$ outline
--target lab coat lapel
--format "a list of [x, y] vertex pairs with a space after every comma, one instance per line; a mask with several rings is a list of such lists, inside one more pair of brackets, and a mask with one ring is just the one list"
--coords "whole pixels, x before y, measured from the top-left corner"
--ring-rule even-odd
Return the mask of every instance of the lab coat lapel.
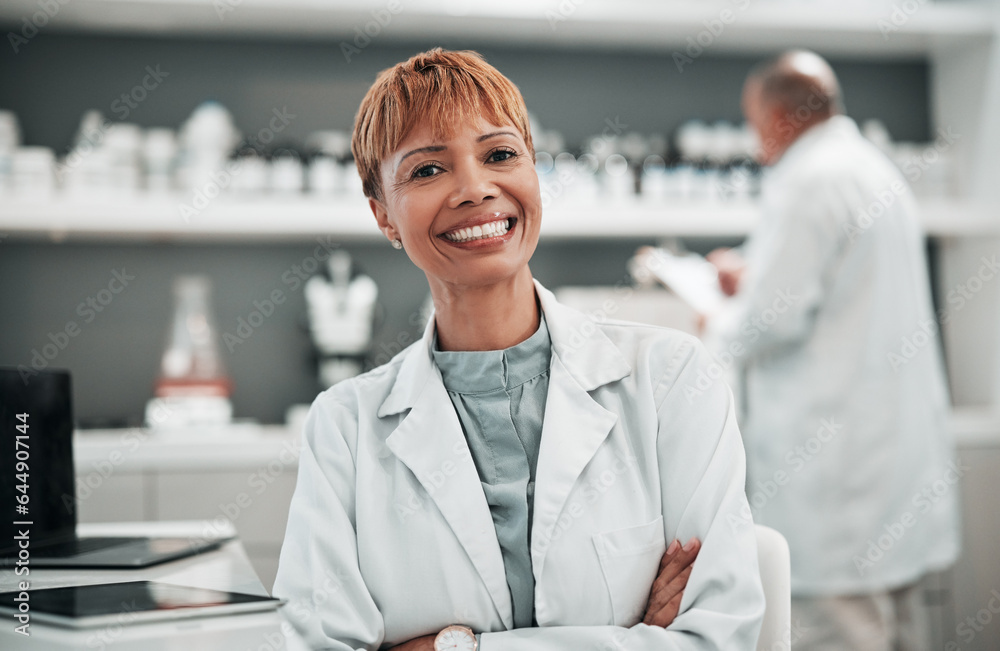
[[555, 535], [555, 528], [566, 501], [578, 478], [606, 438], [617, 420], [617, 415], [605, 409], [575, 382], [562, 362], [554, 355], [552, 361], [536, 475], [531, 550], [532, 561], [536, 577], [541, 576], [546, 553]]
[[504, 624], [508, 629], [513, 628], [512, 605], [501, 552], [491, 514], [466, 440], [456, 413], [430, 354], [434, 331], [432, 318], [424, 337], [408, 353], [392, 390], [379, 411], [379, 416], [410, 410], [386, 441], [387, 447], [411, 470], [428, 494], [465, 550], [483, 581]]
[[590, 391], [628, 375], [632, 370], [619, 350], [589, 317], [559, 304], [548, 290], [536, 283], [536, 287], [549, 328], [552, 341], [552, 357], [549, 383], [536, 476], [531, 547], [533, 568], [536, 578], [541, 576], [547, 551], [556, 533], [556, 525], [571, 491], [617, 421], [618, 415], [606, 409], [590, 395]]

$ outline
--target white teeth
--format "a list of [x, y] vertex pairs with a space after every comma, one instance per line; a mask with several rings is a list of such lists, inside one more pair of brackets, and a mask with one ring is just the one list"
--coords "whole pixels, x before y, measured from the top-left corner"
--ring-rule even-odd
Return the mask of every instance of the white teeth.
[[463, 242], [500, 236], [506, 233], [509, 229], [509, 225], [508, 220], [504, 219], [485, 224], [459, 229], [445, 234], [445, 237], [451, 241], [458, 242]]

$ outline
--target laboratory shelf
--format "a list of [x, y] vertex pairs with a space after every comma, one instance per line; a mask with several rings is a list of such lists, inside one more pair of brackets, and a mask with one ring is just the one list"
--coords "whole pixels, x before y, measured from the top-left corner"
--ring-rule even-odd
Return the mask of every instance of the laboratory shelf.
[[[130, 199], [83, 200], [64, 196], [45, 201], [8, 199], [0, 204], [0, 239], [27, 239], [111, 241], [305, 241], [320, 237], [333, 237], [343, 241], [379, 242], [385, 237], [379, 232], [366, 201], [303, 196], [242, 199], [219, 197], [195, 215], [182, 216], [182, 198], [135, 197]], [[659, 201], [632, 198], [581, 203], [554, 202], [543, 209], [542, 240], [649, 239], [672, 237], [738, 237], [748, 234], [758, 219], [759, 208], [753, 202]], [[927, 234], [936, 237], [1000, 236], [1000, 209], [963, 200], [922, 200], [921, 212]]]
[[[767, 51], [805, 45], [827, 54], [859, 54], [882, 57], [929, 54], [941, 46], [996, 32], [990, 3], [960, 2], [937, 3], [921, 0], [906, 2], [852, 2], [846, 11], [843, 1], [823, 0], [808, 2], [781, 0], [727, 0], [650, 2], [646, 0], [566, 0], [540, 3], [529, 0], [484, 3], [473, 0], [195, 0], [76, 0], [52, 5], [59, 11], [45, 27], [54, 31], [93, 31], [107, 33], [340, 39], [359, 50], [374, 42], [446, 39], [450, 41], [550, 47], [584, 47], [678, 51], [695, 59], [706, 51]], [[0, 6], [0, 22], [15, 26], [40, 10], [37, 0], [5, 0]]]
[[72, 239], [141, 241], [148, 240], [298, 240], [331, 234], [347, 240], [373, 240], [381, 236], [365, 200], [322, 199], [297, 196], [285, 197], [273, 196], [243, 199], [224, 197], [217, 198], [193, 214], [182, 208], [192, 206], [191, 196], [155, 197], [138, 196], [102, 199], [59, 196], [50, 200], [9, 200], [0, 205], [0, 234], [46, 237], [55, 240]]

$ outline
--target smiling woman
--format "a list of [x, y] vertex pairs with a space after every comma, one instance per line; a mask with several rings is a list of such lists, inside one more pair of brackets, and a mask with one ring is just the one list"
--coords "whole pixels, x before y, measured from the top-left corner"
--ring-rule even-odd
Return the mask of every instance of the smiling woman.
[[316, 648], [433, 650], [438, 649], [753, 649], [764, 609], [752, 528], [745, 519], [744, 453], [728, 388], [719, 382], [694, 394], [687, 392], [712, 361], [697, 340], [678, 332], [623, 322], [599, 322], [561, 305], [533, 278], [528, 265], [540, 236], [541, 202], [526, 108], [517, 88], [476, 53], [434, 49], [381, 72], [359, 109], [351, 144], [378, 228], [426, 274], [435, 310], [422, 339], [380, 368], [332, 387], [316, 399], [307, 422], [295, 491], [274, 593], [290, 600], [289, 614]]
[[[527, 264], [537, 244], [541, 218], [541, 200], [527, 111], [516, 87], [479, 57], [470, 53], [434, 50], [382, 73], [365, 97], [358, 114], [352, 147], [369, 201], [381, 230], [392, 241], [400, 241], [412, 261], [426, 273], [439, 318], [438, 339], [444, 349], [469, 350], [503, 349], [522, 341], [539, 327], [532, 280]], [[491, 328], [471, 327], [480, 320]], [[518, 307], [512, 315], [505, 311], [512, 305]], [[485, 317], [473, 320], [470, 310]]]

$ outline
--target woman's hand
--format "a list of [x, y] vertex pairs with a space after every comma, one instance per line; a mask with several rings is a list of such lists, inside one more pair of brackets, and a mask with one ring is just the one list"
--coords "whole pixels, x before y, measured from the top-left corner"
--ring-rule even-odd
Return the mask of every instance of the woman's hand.
[[658, 576], [653, 583], [642, 624], [668, 627], [678, 614], [680, 603], [701, 544], [698, 539], [692, 538], [683, 548], [677, 540], [672, 541], [661, 559]]
[[[696, 538], [692, 538], [683, 548], [677, 540], [672, 541], [660, 561], [659, 573], [652, 585], [643, 622], [645, 624], [666, 627], [671, 624], [678, 613], [681, 600], [695, 560], [701, 547], [701, 542]], [[391, 648], [390, 651], [433, 651], [435, 635], [427, 635]]]
[[429, 635], [413, 639], [400, 645], [395, 646], [390, 648], [390, 651], [434, 651], [434, 641], [437, 635]]

